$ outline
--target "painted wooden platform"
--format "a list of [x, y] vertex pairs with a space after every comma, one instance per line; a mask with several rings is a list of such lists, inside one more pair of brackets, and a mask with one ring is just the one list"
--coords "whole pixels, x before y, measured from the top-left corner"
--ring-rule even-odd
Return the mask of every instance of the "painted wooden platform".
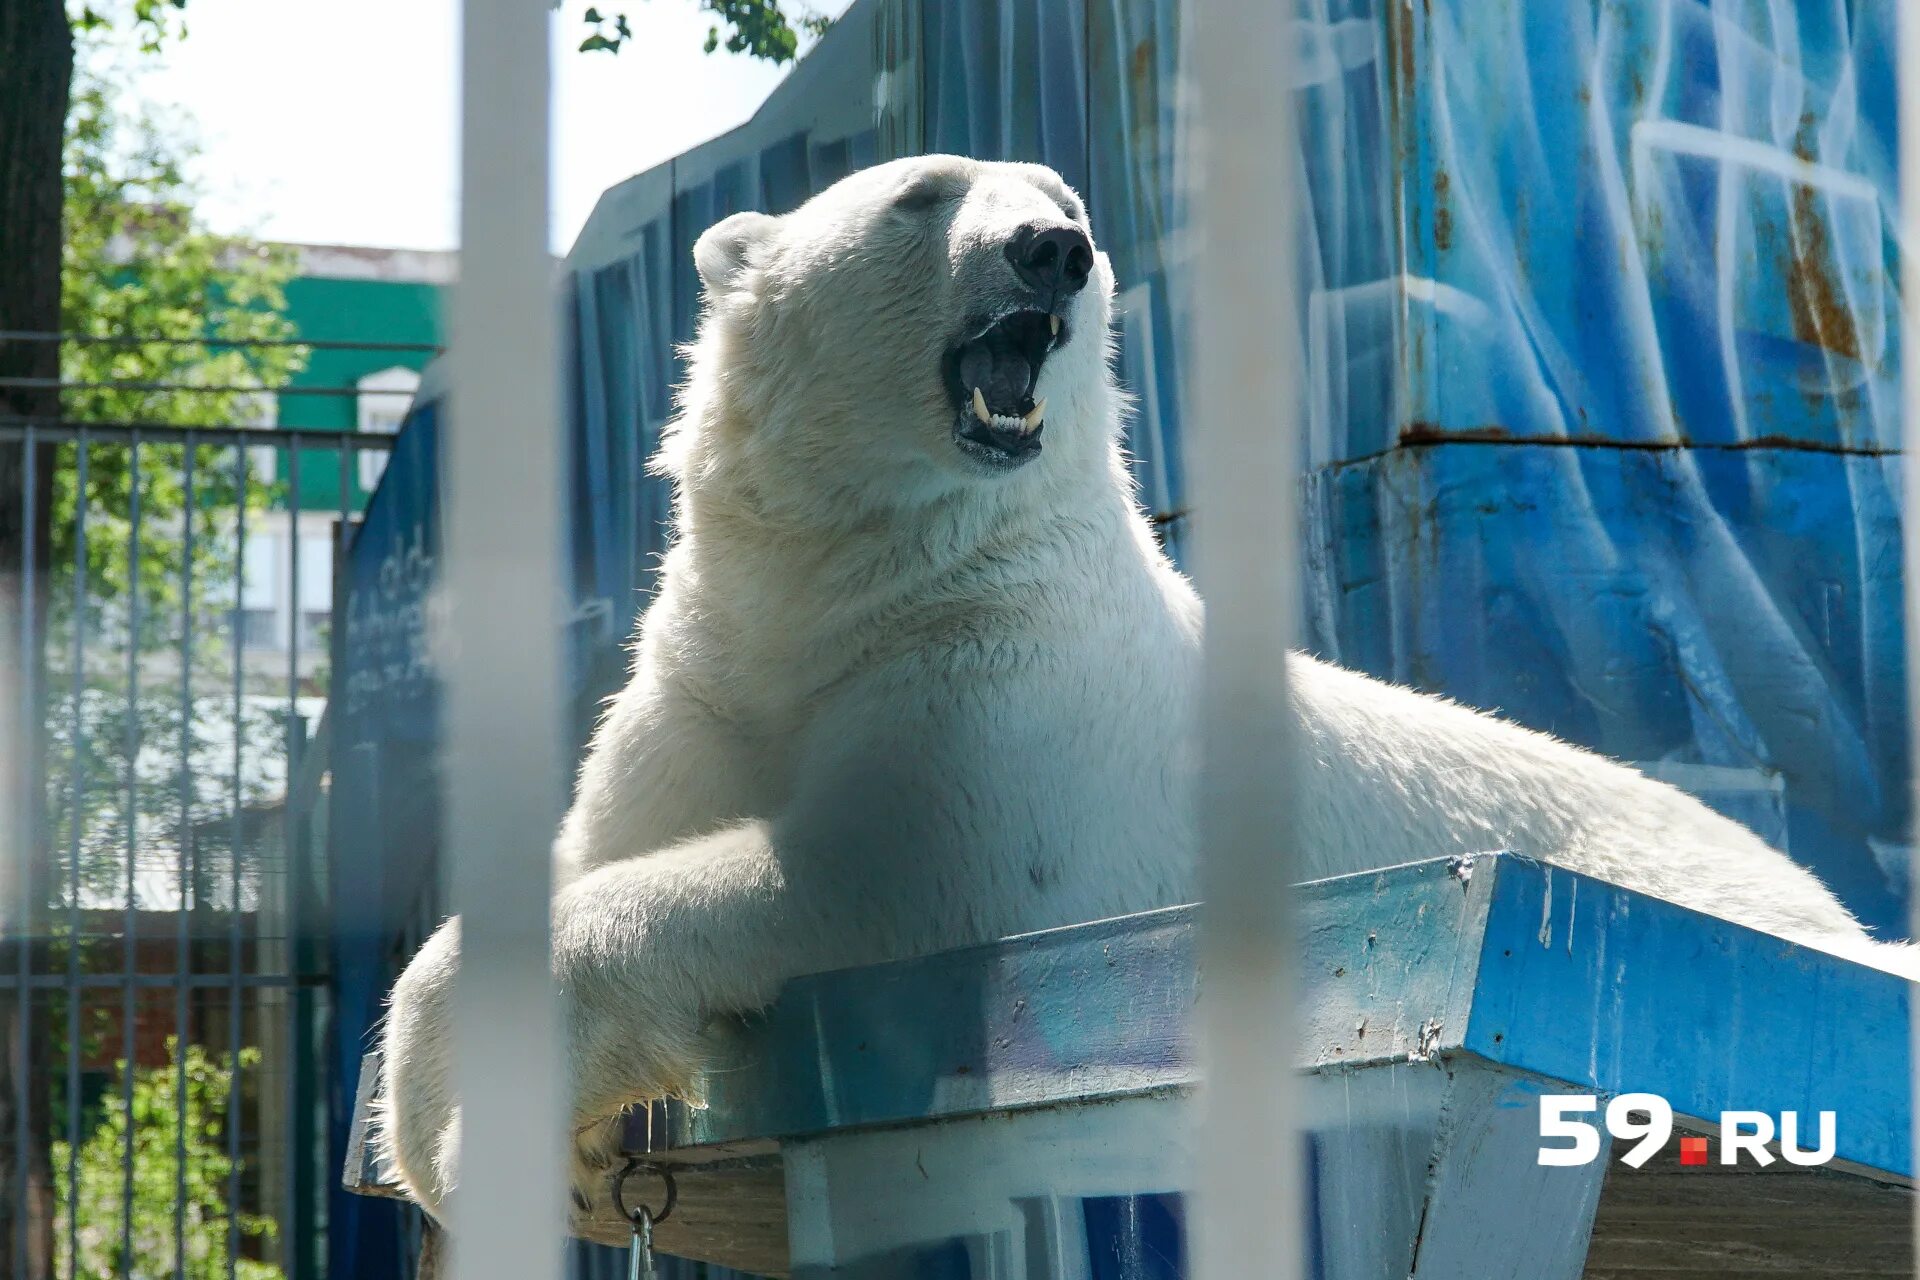
[[[1300, 890], [1307, 984], [1299, 1067], [1307, 1072], [1316, 1264], [1322, 1277], [1574, 1277], [1911, 1274], [1908, 990], [1898, 978], [1541, 864], [1491, 855], [1423, 863], [1315, 883]], [[630, 1117], [628, 1147], [682, 1171], [682, 1211], [659, 1234], [663, 1249], [767, 1274], [860, 1274], [859, 1257], [886, 1258], [872, 1274], [916, 1274], [916, 1229], [943, 1250], [1078, 1248], [1109, 1200], [1173, 1197], [1190, 1184], [1186, 1097], [1196, 1078], [1187, 1031], [1197, 992], [1191, 907], [1031, 935], [927, 958], [795, 980], [765, 1017], [722, 1031], [704, 1109], [666, 1103]], [[1696, 1133], [1726, 1109], [1836, 1113], [1837, 1159], [1825, 1170], [1680, 1168], [1671, 1145], [1639, 1172], [1609, 1160], [1586, 1169], [1538, 1168], [1538, 1096], [1544, 1092], [1660, 1093]], [[625, 1239], [609, 1205], [597, 1201], [589, 1237]], [[355, 1152], [348, 1184], [371, 1191], [387, 1181]]]

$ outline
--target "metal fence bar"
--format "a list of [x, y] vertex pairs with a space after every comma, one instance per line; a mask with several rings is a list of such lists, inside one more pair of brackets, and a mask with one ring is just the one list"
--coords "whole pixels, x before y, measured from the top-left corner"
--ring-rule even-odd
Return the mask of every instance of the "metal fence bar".
[[552, 588], [562, 578], [559, 507], [561, 481], [555, 291], [548, 242], [551, 14], [524, 0], [464, 0], [462, 18], [462, 273], [453, 295], [452, 414], [460, 429], [447, 433], [448, 478], [444, 578], [460, 641], [446, 663], [447, 823], [452, 905], [461, 913], [462, 953], [454, 1003], [453, 1078], [462, 1109], [460, 1184], [453, 1206], [453, 1274], [461, 1280], [531, 1280], [559, 1274], [564, 1185], [561, 1025], [550, 972], [548, 850], [561, 810], [560, 632]]
[[1198, 1280], [1297, 1280], [1304, 1272], [1305, 1237], [1293, 1035], [1295, 940], [1289, 897], [1298, 862], [1290, 827], [1294, 748], [1285, 653], [1296, 636], [1299, 590], [1296, 515], [1301, 379], [1295, 292], [1292, 31], [1262, 0], [1215, 0], [1186, 6], [1191, 52], [1189, 85], [1199, 105], [1189, 176], [1195, 258], [1191, 396], [1194, 564], [1208, 607], [1202, 704], [1202, 764], [1199, 796], [1204, 999], [1200, 1012], [1203, 1077], [1193, 1261]]
[[[179, 891], [176, 971], [184, 974], [191, 971], [189, 848], [192, 837], [191, 771], [193, 520], [196, 498], [195, 475], [196, 447], [191, 432], [183, 443], [182, 564], [182, 590], [180, 776], [180, 826], [176, 849]], [[173, 1215], [176, 1276], [186, 1276], [186, 1250], [185, 1246], [187, 1054], [190, 1006], [188, 985], [176, 987], [175, 1015], [176, 1093], [175, 1192]]]
[[[20, 882], [26, 890], [16, 908], [21, 912], [14, 959], [19, 987], [20, 1057], [15, 1074], [15, 1151], [13, 1185], [9, 1190], [15, 1202], [14, 1275], [27, 1276], [29, 1262], [28, 1239], [31, 1234], [29, 1156], [33, 1146], [31, 1124], [34, 1000], [30, 984], [33, 923], [41, 893], [32, 870], [38, 859], [39, 815], [43, 797], [32, 751], [26, 751], [21, 772], [35, 784], [22, 790], [23, 811], [19, 816], [23, 864]], [[36, 640], [38, 486], [37, 465], [39, 442], [30, 426], [22, 437], [22, 531], [19, 652], [23, 733], [41, 733], [37, 676], [40, 669]]]
[[[130, 978], [117, 974], [82, 974], [77, 985], [84, 990], [118, 991], [129, 985], [138, 990], [157, 990], [226, 988], [233, 980], [229, 974], [134, 974]], [[326, 985], [324, 976], [292, 974], [285, 975], [242, 973], [239, 980], [241, 987], [248, 989], [314, 988]], [[0, 990], [65, 990], [72, 984], [64, 974], [0, 974]]]
[[62, 344], [124, 346], [188, 346], [229, 349], [234, 348], [279, 348], [294, 347], [314, 350], [435, 354], [444, 350], [438, 343], [390, 342], [313, 339], [241, 339], [185, 338], [57, 333], [38, 331], [0, 330], [0, 341], [35, 342], [57, 342]]
[[229, 863], [229, 1090], [227, 1106], [228, 1189], [228, 1235], [227, 1276], [233, 1280], [239, 1248], [239, 1172], [240, 1168], [242, 1015], [241, 989], [241, 885], [240, 868], [244, 838], [244, 783], [243, 779], [244, 707], [244, 624], [247, 499], [252, 470], [246, 451], [235, 449], [233, 469], [235, 489], [235, 587], [231, 621], [233, 739], [232, 748], [232, 806]]
[[[332, 735], [315, 764], [331, 770], [340, 726], [334, 699], [341, 685], [335, 683], [344, 669], [344, 618], [339, 610], [340, 588], [351, 540], [359, 468], [355, 465], [358, 456], [343, 450], [336, 455], [339, 522], [333, 537], [333, 574], [329, 592], [331, 627], [329, 634], [329, 719]], [[323, 929], [317, 913], [326, 900], [323, 882], [330, 882], [330, 871], [318, 872], [303, 860], [298, 902], [295, 957], [319, 951], [313, 940]], [[317, 1164], [312, 1158], [293, 1161], [289, 1195], [289, 1220], [296, 1228], [315, 1221]], [[304, 1052], [297, 1055], [293, 1095], [296, 1116], [313, 1114], [306, 1098], [324, 1086], [324, 1079], [310, 1066], [316, 1055]], [[296, 1043], [305, 1047], [319, 1024], [315, 1006], [323, 1009], [311, 991], [296, 987], [288, 994], [296, 1020]], [[288, 1280], [302, 1280], [303, 1274], [323, 1275], [325, 1266], [311, 1256], [300, 1258], [302, 1275], [289, 1272]], [[324, 799], [316, 781], [312, 805], [305, 810], [309, 824], [308, 839], [312, 840], [311, 824]], [[312, 1140], [317, 1154], [324, 1158], [327, 1150], [324, 1133]], [[295, 970], [304, 972], [308, 963], [296, 958]], [[312, 1229], [307, 1237], [317, 1244], [321, 1233]]]
[[0, 441], [17, 440], [29, 429], [44, 443], [56, 443], [76, 439], [83, 430], [95, 436], [139, 432], [149, 444], [185, 443], [191, 439], [205, 445], [236, 445], [277, 449], [293, 447], [389, 452], [395, 443], [392, 435], [297, 428], [220, 427], [189, 427], [145, 421], [90, 421], [83, 424], [61, 418], [25, 418], [0, 415]]
[[[287, 671], [286, 785], [289, 792], [298, 763], [298, 746], [300, 719], [298, 709], [298, 664], [301, 647], [300, 629], [302, 604], [300, 593], [301, 580], [299, 519], [301, 508], [301, 452], [297, 447], [289, 450], [289, 481], [288, 488], [290, 569], [289, 574], [290, 620]], [[293, 844], [292, 805], [285, 805], [282, 810], [286, 820], [287, 854], [291, 856]]]
[[287, 673], [287, 705], [285, 739], [285, 780], [283, 789], [284, 847], [291, 903], [299, 892], [295, 868], [299, 862], [299, 834], [293, 799], [294, 782], [299, 769], [305, 734], [298, 708], [299, 683], [298, 671], [303, 615], [300, 555], [300, 517], [302, 506], [302, 452], [296, 447], [289, 450], [288, 518], [290, 531], [289, 630]]
[[[289, 824], [290, 946], [269, 972], [252, 972], [244, 897], [255, 876], [244, 864], [261, 834], [248, 808], [256, 750], [248, 748], [249, 662], [261, 655], [247, 645], [244, 588], [250, 465], [243, 448], [267, 443], [302, 461], [299, 449], [330, 451], [341, 480], [339, 499], [343, 526], [354, 510], [353, 461], [367, 447], [385, 452], [392, 439], [325, 431], [236, 430], [16, 420], [0, 428], [0, 441], [22, 451], [22, 603], [19, 627], [23, 732], [68, 747], [8, 811], [9, 837], [20, 840], [21, 891], [4, 914], [17, 928], [0, 980], [20, 1016], [12, 1133], [17, 1159], [4, 1188], [20, 1227], [0, 1274], [38, 1275], [43, 1240], [57, 1242], [53, 1273], [74, 1280], [97, 1274], [130, 1280], [151, 1270], [148, 1233], [166, 1220], [147, 1221], [137, 1196], [144, 1177], [172, 1182], [172, 1256], [159, 1273], [183, 1277], [208, 1264], [202, 1240], [222, 1228], [188, 1199], [198, 1186], [197, 1153], [210, 1136], [228, 1157], [225, 1273], [236, 1278], [249, 1239], [244, 1214], [248, 1189], [246, 1088], [237, 1063], [249, 1040], [250, 992], [285, 991], [259, 1014], [275, 1027], [295, 1024], [323, 981], [298, 951], [301, 848], [297, 816]], [[146, 1170], [144, 1127], [134, 1114], [150, 992], [172, 991], [174, 1113], [148, 1119], [172, 1127], [173, 1171]], [[189, 1134], [187, 1108], [195, 1087], [186, 1054], [197, 1036], [196, 1009], [217, 1007], [194, 993], [225, 990], [231, 1075], [225, 1098], [228, 1126], [218, 1135]], [[289, 571], [293, 594], [286, 657], [289, 781], [303, 756], [299, 714], [305, 644], [299, 582], [313, 577], [301, 554], [302, 476], [291, 477]], [[148, 662], [147, 635], [158, 619], [143, 596], [150, 570], [141, 557], [157, 535], [179, 556], [180, 634], [156, 641], [180, 663], [174, 694]], [[95, 1064], [89, 1031], [111, 1010], [117, 1010], [121, 1032], [112, 1044], [120, 1073], [105, 1100], [128, 1116], [127, 1128], [97, 1170], [85, 1151], [103, 1136], [99, 1107], [86, 1105]], [[285, 1269], [289, 1280], [310, 1275], [312, 1214], [301, 1211], [304, 1132], [290, 1138], [287, 1171], [263, 1197], [278, 1213], [277, 1189], [284, 1185]], [[152, 696], [177, 705], [177, 777], [160, 781], [157, 807], [141, 762], [151, 737], [144, 713]], [[143, 850], [176, 826], [177, 864], [164, 873], [177, 889], [175, 920], [159, 926], [143, 907]], [[218, 832], [230, 829], [228, 961], [199, 974], [207, 938], [193, 921], [197, 908], [217, 909]], [[225, 693], [198, 700], [197, 656], [217, 638], [200, 636], [202, 601], [231, 619], [230, 651], [211, 662], [231, 661]], [[213, 502], [226, 484], [209, 491], [204, 466], [234, 477], [233, 599], [218, 599], [226, 579], [207, 583], [197, 559], [217, 546], [224, 576], [228, 549]], [[60, 560], [46, 573], [48, 531], [44, 497], [48, 451], [70, 442], [75, 450], [70, 468], [56, 473], [61, 503], [54, 528]], [[234, 708], [232, 754], [218, 763], [200, 760], [198, 749], [217, 740], [196, 714], [215, 715], [224, 700]], [[71, 1192], [51, 1201], [44, 1187], [47, 1109], [65, 1097], [52, 1136], [66, 1144], [52, 1168]], [[286, 1044], [288, 1123], [300, 1124], [299, 1106], [312, 1074], [296, 1059], [308, 1046]], [[120, 1195], [119, 1222], [96, 1222], [86, 1215], [100, 1202], [98, 1176]], [[70, 664], [65, 706], [46, 697], [48, 658]], [[125, 554], [126, 572], [91, 573], [92, 553]], [[173, 933], [171, 970], [147, 951]], [[121, 929], [118, 956], [106, 960], [102, 930]], [[157, 469], [172, 466], [175, 447], [182, 452], [157, 505]], [[217, 793], [229, 792], [233, 811], [220, 816], [210, 808]], [[234, 447], [232, 457], [201, 458], [205, 448]], [[36, 1008], [56, 1012], [39, 1031]], [[124, 892], [122, 903], [94, 900]]]
[[343, 386], [283, 386], [270, 388], [248, 385], [129, 381], [72, 382], [56, 378], [0, 377], [0, 387], [61, 391], [126, 392], [157, 392], [199, 394], [270, 394], [274, 396], [353, 397], [372, 395], [410, 399], [415, 393], [410, 390], [388, 389], [365, 389]]
[[141, 505], [140, 441], [136, 434], [129, 447], [129, 527], [127, 544], [128, 620], [126, 758], [125, 766], [126, 894], [122, 957], [124, 976], [128, 979], [122, 992], [122, 1105], [126, 1118], [122, 1156], [122, 1230], [118, 1275], [124, 1280], [131, 1279], [135, 1149], [134, 1092], [137, 1004], [132, 978], [137, 966], [137, 910], [136, 885], [138, 805], [137, 762], [139, 748], [140, 560]]
[[69, 780], [69, 881], [67, 971], [72, 984], [67, 1001], [67, 1039], [66, 1112], [68, 1145], [67, 1277], [71, 1280], [77, 1275], [79, 1230], [80, 1058], [82, 1005], [79, 990], [81, 930], [81, 830], [84, 820], [85, 747], [84, 702], [85, 689], [84, 656], [87, 572], [88, 444], [84, 436], [75, 443], [75, 501], [70, 736], [71, 768]]

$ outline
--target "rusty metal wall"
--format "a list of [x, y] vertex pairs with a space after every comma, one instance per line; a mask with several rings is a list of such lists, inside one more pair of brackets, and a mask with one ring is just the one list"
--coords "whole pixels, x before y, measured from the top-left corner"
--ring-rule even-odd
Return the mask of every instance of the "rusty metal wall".
[[1898, 448], [1891, 0], [1845, 5], [1653, 2], [1551, 5], [1437, 0], [1303, 26], [1322, 72], [1303, 88], [1318, 113], [1301, 161], [1317, 212], [1309, 259], [1321, 276], [1307, 298], [1316, 466], [1309, 492], [1315, 636], [1331, 657], [1378, 674], [1443, 691], [1639, 765], [1731, 813], [1819, 872], [1869, 925], [1904, 932], [1907, 761], [1894, 449]]

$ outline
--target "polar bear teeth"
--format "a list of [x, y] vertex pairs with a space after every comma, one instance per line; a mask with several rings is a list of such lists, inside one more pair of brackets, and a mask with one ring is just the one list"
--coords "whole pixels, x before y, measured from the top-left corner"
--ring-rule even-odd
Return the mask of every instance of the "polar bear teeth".
[[1043, 399], [1038, 402], [1023, 416], [993, 414], [989, 410], [982, 389], [976, 386], [972, 393], [972, 408], [975, 416], [981, 423], [1003, 431], [1025, 434], [1032, 432], [1043, 422], [1047, 402]]

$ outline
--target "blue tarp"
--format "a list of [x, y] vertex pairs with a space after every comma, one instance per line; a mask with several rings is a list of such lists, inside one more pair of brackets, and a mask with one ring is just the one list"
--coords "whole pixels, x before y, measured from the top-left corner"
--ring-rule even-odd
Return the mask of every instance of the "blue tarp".
[[[1786, 6], [1737, 1], [1299, 0], [1291, 29], [1299, 56], [1302, 326], [1308, 349], [1305, 533], [1310, 646], [1340, 662], [1471, 702], [1634, 763], [1742, 819], [1824, 876], [1867, 923], [1891, 933], [1904, 921], [1908, 762], [1899, 557], [1893, 0]], [[689, 248], [709, 223], [743, 207], [782, 212], [857, 166], [928, 149], [1051, 163], [1083, 191], [1119, 281], [1120, 372], [1139, 402], [1128, 436], [1143, 495], [1177, 557], [1185, 520], [1180, 353], [1185, 174], [1176, 140], [1180, 30], [1177, 0], [859, 0], [748, 124], [607, 192], [569, 257], [576, 727], [623, 671], [620, 649], [665, 544], [666, 487], [642, 470], [664, 423], [698, 301]], [[411, 424], [350, 557], [336, 750], [390, 752], [386, 791], [430, 793], [431, 702], [384, 629], [354, 629], [354, 600], [402, 613], [424, 601], [408, 557], [433, 539], [432, 423]], [[381, 832], [379, 857], [418, 861], [436, 845], [430, 804]], [[336, 804], [355, 805], [349, 774], [335, 773]], [[389, 921], [418, 904], [386, 902]]]

